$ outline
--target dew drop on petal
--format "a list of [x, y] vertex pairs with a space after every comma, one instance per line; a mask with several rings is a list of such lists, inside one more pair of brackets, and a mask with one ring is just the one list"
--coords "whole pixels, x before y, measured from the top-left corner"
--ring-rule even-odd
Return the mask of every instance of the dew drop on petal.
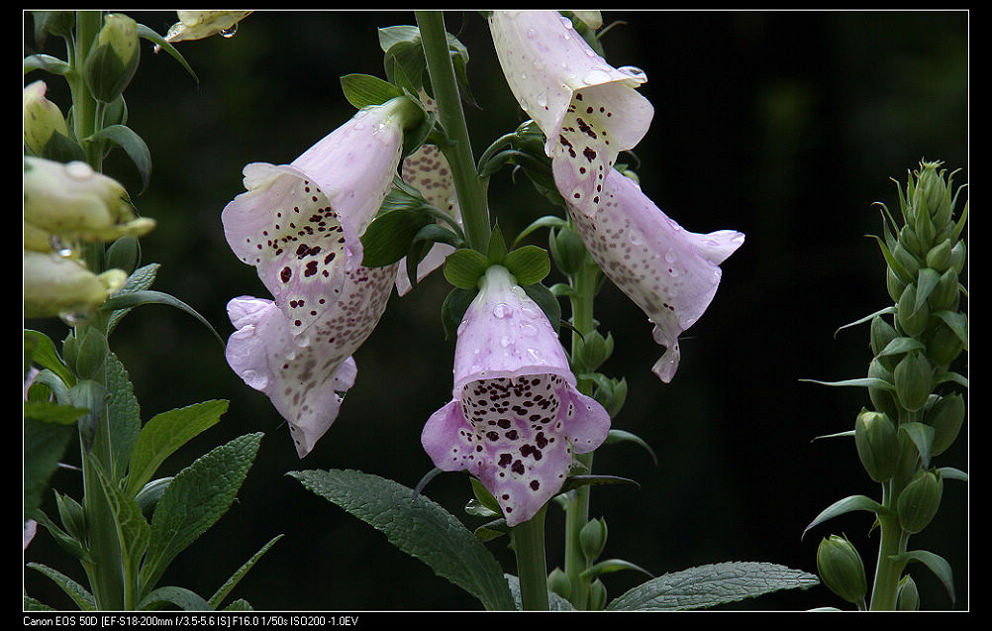
[[503, 319], [511, 316], [513, 311], [512, 307], [505, 303], [499, 303], [493, 307], [493, 316], [499, 319]]

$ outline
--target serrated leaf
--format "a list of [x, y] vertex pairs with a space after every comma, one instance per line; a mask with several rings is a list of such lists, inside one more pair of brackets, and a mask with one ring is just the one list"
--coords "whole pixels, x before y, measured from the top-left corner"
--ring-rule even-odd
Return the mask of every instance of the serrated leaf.
[[217, 609], [226, 597], [257, 562], [274, 544], [284, 536], [282, 533], [273, 538], [268, 542], [247, 561], [214, 593], [208, 601], [208, 604], [211, 609]]
[[140, 573], [141, 592], [145, 593], [153, 587], [174, 557], [191, 544], [212, 525], [229, 509], [257, 453], [262, 434], [255, 433], [241, 436], [212, 450], [178, 473], [163, 494], [156, 507], [151, 523], [152, 540]]
[[41, 573], [57, 584], [73, 601], [82, 611], [96, 611], [95, 599], [90, 592], [77, 582], [54, 569], [40, 563], [30, 562], [25, 566]]
[[114, 353], [108, 352], [106, 356], [105, 372], [109, 394], [106, 410], [110, 427], [114, 428], [110, 435], [111, 444], [112, 472], [113, 479], [118, 480], [123, 478], [137, 437], [141, 428], [140, 407], [126, 369]]
[[487, 610], [514, 610], [513, 600], [499, 564], [481, 542], [459, 521], [441, 506], [422, 495], [414, 497], [412, 490], [391, 480], [353, 470], [311, 470], [288, 473], [307, 488], [382, 532], [395, 547], [429, 565], [437, 575], [447, 579], [479, 599]]
[[123, 149], [137, 169], [142, 181], [142, 192], [146, 189], [150, 181], [152, 166], [150, 150], [144, 140], [133, 130], [123, 125], [109, 125], [89, 139], [91, 140], [110, 140], [118, 146]]
[[174, 605], [185, 611], [208, 611], [212, 609], [206, 600], [194, 592], [186, 588], [174, 586], [163, 586], [147, 594], [138, 605], [138, 610], [155, 610], [167, 605]]
[[871, 512], [877, 515], [890, 511], [876, 501], [863, 495], [852, 495], [837, 501], [822, 511], [803, 531], [803, 536], [812, 528], [834, 517], [851, 512], [860, 510]]
[[133, 496], [150, 480], [165, 459], [197, 435], [217, 423], [228, 408], [228, 400], [212, 400], [161, 413], [151, 418], [139, 432], [130, 456], [127, 492]]
[[520, 285], [530, 285], [541, 282], [549, 273], [551, 268], [550, 259], [547, 250], [535, 245], [526, 245], [508, 253], [503, 260], [503, 264], [514, 276]]
[[686, 570], [669, 573], [636, 586], [609, 603], [605, 609], [613, 611], [632, 610], [684, 610], [704, 608], [746, 599], [785, 589], [807, 589], [820, 583], [818, 578], [811, 574], [776, 564], [761, 562], [728, 562], [696, 567]]

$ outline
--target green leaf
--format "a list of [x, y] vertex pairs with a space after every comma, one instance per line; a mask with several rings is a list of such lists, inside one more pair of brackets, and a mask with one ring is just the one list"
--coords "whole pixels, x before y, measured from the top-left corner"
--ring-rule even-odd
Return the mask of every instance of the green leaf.
[[87, 140], [110, 140], [124, 150], [137, 169], [142, 181], [142, 191], [146, 190], [150, 181], [152, 167], [150, 150], [144, 140], [135, 132], [126, 126], [117, 124], [108, 126]]
[[802, 537], [810, 529], [836, 516], [850, 512], [860, 510], [871, 512], [877, 515], [890, 511], [874, 500], [863, 495], [852, 495], [837, 501], [821, 512], [804, 530]]
[[146, 26], [139, 23], [137, 26], [137, 32], [138, 36], [147, 40], [151, 41], [163, 49], [178, 62], [191, 76], [198, 85], [199, 83], [198, 78], [190, 66], [174, 46], [162, 36], [155, 31]]
[[956, 468], [947, 466], [949, 467], [941, 467], [936, 470], [944, 480], [953, 480], [965, 482], [969, 481], [967, 473]]
[[830, 382], [811, 379], [800, 379], [798, 381], [814, 383], [821, 385], [836, 387], [872, 387], [892, 392], [896, 391], [894, 385], [882, 379], [866, 377], [868, 378], [859, 378]]
[[519, 285], [530, 285], [541, 282], [550, 272], [550, 258], [546, 250], [536, 245], [526, 245], [508, 253], [503, 260], [503, 264], [515, 277]]
[[208, 321], [195, 310], [184, 302], [169, 294], [152, 290], [140, 290], [124, 294], [119, 292], [107, 300], [100, 308], [104, 311], [112, 311], [120, 309], [132, 308], [139, 305], [148, 304], [161, 304], [177, 308], [196, 318], [210, 331], [221, 345], [225, 345], [224, 341]]
[[918, 273], [916, 297], [913, 313], [918, 312], [924, 305], [927, 299], [939, 282], [940, 275], [937, 271], [930, 268], [921, 268]]
[[561, 228], [569, 223], [560, 217], [551, 215], [544, 216], [534, 221], [518, 234], [513, 243], [515, 247], [528, 235], [534, 231], [543, 227], [554, 228]]
[[892, 253], [880, 237], [873, 235], [867, 235], [876, 240], [887, 264], [901, 281], [908, 284], [915, 281], [913, 276]]
[[146, 595], [138, 605], [138, 610], [155, 610], [167, 605], [175, 605], [185, 611], [207, 611], [212, 609], [207, 601], [194, 592], [186, 588], [174, 586], [163, 586]]
[[480, 279], [489, 266], [489, 260], [484, 254], [473, 249], [464, 248], [453, 251], [446, 259], [444, 270], [445, 278], [455, 287], [463, 289], [475, 289]]
[[354, 73], [345, 75], [340, 78], [341, 87], [345, 97], [351, 105], [358, 109], [373, 105], [380, 105], [392, 99], [403, 95], [403, 91], [388, 82], [372, 75]]
[[587, 475], [573, 475], [568, 477], [561, 488], [562, 493], [584, 486], [591, 485], [614, 485], [618, 484], [640, 486], [635, 480], [619, 476], [598, 474], [589, 474]]
[[124, 477], [136, 439], [141, 429], [140, 408], [126, 369], [115, 354], [108, 352], [106, 357], [105, 372], [109, 394], [106, 408], [109, 426], [114, 428], [110, 435], [113, 479], [120, 480]]
[[608, 435], [604, 444], [613, 444], [623, 442], [632, 442], [639, 445], [647, 451], [656, 465], [658, 464], [658, 460], [654, 451], [646, 441], [634, 434], [623, 430], [612, 429], [608, 431]]
[[127, 486], [127, 492], [133, 496], [151, 479], [161, 464], [166, 458], [203, 431], [219, 422], [221, 415], [227, 411], [228, 400], [212, 400], [205, 402], [175, 409], [156, 415], [147, 422], [138, 435], [131, 453]]
[[82, 585], [58, 571], [42, 564], [33, 562], [28, 562], [26, 567], [36, 570], [49, 578], [59, 586], [73, 601], [82, 611], [96, 611], [95, 599]]
[[951, 600], [952, 604], [956, 601], [953, 578], [953, 573], [950, 564], [942, 557], [932, 552], [921, 550], [915, 550], [891, 556], [893, 561], [900, 562], [909, 562], [913, 561], [922, 563], [935, 574], [944, 586]]
[[151, 534], [151, 530], [135, 499], [124, 492], [115, 481], [108, 480], [99, 463], [93, 459], [92, 465], [101, 486], [116, 527], [117, 540], [120, 545], [122, 572], [127, 576], [132, 572], [137, 573], [137, 566], [149, 545]]
[[653, 574], [637, 565], [621, 559], [608, 559], [603, 561], [598, 562], [580, 574], [580, 577], [592, 579], [601, 575], [623, 570], [634, 570], [645, 574], [653, 578]]
[[441, 506], [422, 495], [414, 497], [412, 489], [381, 477], [352, 470], [312, 470], [288, 473], [307, 488], [382, 532], [393, 545], [430, 566], [437, 575], [447, 579], [479, 599], [487, 610], [514, 610], [514, 603], [499, 563], [478, 539], [459, 521]]
[[879, 357], [897, 355], [916, 350], [925, 350], [925, 345], [921, 342], [911, 337], [896, 337], [889, 342], [877, 355]]
[[[139, 291], [148, 289], [153, 284], [160, 266], [158, 263], [152, 263], [136, 269], [130, 273], [123, 287], [112, 296], [114, 297], [121, 296]], [[130, 311], [132, 307], [126, 307], [114, 311], [108, 320], [108, 336], [114, 329], [120, 320]]]
[[34, 54], [24, 58], [23, 65], [24, 75], [34, 70], [42, 70], [57, 75], [68, 75], [72, 70], [71, 65], [64, 61], [51, 55], [43, 54]]
[[56, 469], [75, 431], [74, 426], [55, 423], [50, 423], [25, 417], [24, 422], [23, 498], [24, 502], [24, 520], [28, 519], [32, 512], [40, 506], [51, 476]]
[[36, 330], [24, 329], [24, 352], [26, 361], [30, 361], [42, 367], [50, 370], [56, 375], [69, 387], [75, 385], [75, 375], [62, 360], [52, 340], [45, 334]]
[[904, 432], [917, 448], [923, 469], [928, 469], [931, 455], [931, 446], [933, 442], [935, 430], [930, 426], [920, 422], [907, 422], [899, 425], [898, 431]]
[[963, 313], [943, 310], [933, 314], [941, 319], [955, 334], [962, 343], [965, 350], [968, 350], [968, 333], [967, 316]]
[[141, 592], [152, 589], [172, 559], [214, 524], [230, 507], [257, 453], [262, 434], [255, 433], [241, 436], [210, 451], [177, 474], [159, 500], [151, 522], [152, 540], [140, 573]]
[[611, 611], [632, 610], [685, 610], [703, 608], [742, 600], [785, 589], [807, 589], [820, 583], [817, 577], [811, 574], [779, 565], [765, 562], [728, 562], [696, 567], [686, 570], [669, 573], [636, 586], [609, 603], [606, 609]]
[[24, 417], [48, 423], [55, 423], [65, 425], [71, 425], [80, 417], [89, 412], [86, 408], [82, 408], [66, 405], [62, 405], [49, 401], [24, 401]]
[[279, 534], [268, 542], [237, 570], [210, 598], [208, 602], [209, 607], [216, 610], [226, 597], [264, 554], [280, 539], [285, 535]]
[[367, 228], [361, 239], [363, 250], [363, 267], [381, 267], [395, 263], [407, 254], [414, 239], [422, 228], [434, 222], [434, 218], [419, 207], [406, 207], [388, 211], [379, 215]]

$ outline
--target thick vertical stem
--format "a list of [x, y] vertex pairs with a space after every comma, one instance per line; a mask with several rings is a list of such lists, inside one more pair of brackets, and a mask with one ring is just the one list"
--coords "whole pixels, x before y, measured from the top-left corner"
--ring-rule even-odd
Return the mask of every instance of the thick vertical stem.
[[522, 609], [530, 611], [547, 611], [549, 606], [547, 583], [547, 569], [545, 553], [545, 517], [546, 507], [542, 507], [530, 520], [513, 527], [512, 538], [517, 561], [517, 565], [520, 588]]
[[463, 109], [449, 50], [442, 12], [432, 11], [417, 11], [416, 15], [438, 111], [438, 117], [450, 144], [441, 148], [450, 166], [467, 239], [471, 247], [486, 253], [491, 230], [485, 188], [476, 170]]

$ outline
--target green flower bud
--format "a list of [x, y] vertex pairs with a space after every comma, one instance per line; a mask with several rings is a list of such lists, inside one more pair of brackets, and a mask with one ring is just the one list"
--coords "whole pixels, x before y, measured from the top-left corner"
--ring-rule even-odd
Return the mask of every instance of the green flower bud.
[[86, 83], [93, 97], [100, 102], [111, 103], [121, 95], [135, 74], [140, 60], [140, 50], [136, 22], [125, 14], [112, 13], [105, 16], [103, 25], [96, 37], [86, 59], [83, 72]]
[[936, 456], [942, 453], [953, 444], [962, 426], [966, 413], [964, 398], [959, 394], [951, 394], [938, 400], [928, 412], [924, 421], [934, 429], [934, 437], [931, 446], [931, 455]]
[[960, 290], [958, 284], [958, 273], [952, 269], [947, 269], [941, 276], [927, 300], [930, 306], [932, 312], [947, 311], [957, 311], [960, 300]]
[[78, 340], [78, 349], [75, 364], [76, 374], [83, 379], [95, 378], [103, 366], [109, 349], [105, 335], [91, 327], [85, 327], [81, 336]]
[[906, 270], [912, 278], [916, 278], [921, 265], [920, 260], [915, 257], [907, 247], [903, 245], [901, 239], [892, 250], [892, 254]]
[[130, 274], [137, 266], [140, 260], [141, 249], [139, 240], [131, 236], [123, 236], [111, 244], [106, 253], [106, 268], [112, 268], [121, 269]]
[[883, 482], [891, 478], [897, 470], [900, 453], [895, 425], [886, 414], [872, 411], [863, 410], [857, 417], [855, 425], [855, 441], [858, 454], [863, 466], [871, 479], [877, 482]]
[[[896, 401], [891, 391], [875, 386], [868, 386], [868, 393], [871, 401], [875, 409], [888, 415], [893, 418], [898, 418], [899, 410]], [[893, 382], [893, 376], [890, 370], [887, 369], [882, 360], [883, 358], [875, 358], [870, 361], [867, 376], [870, 378], [882, 380], [890, 384]]]
[[591, 562], [599, 557], [605, 547], [607, 539], [608, 531], [605, 519], [599, 518], [587, 522], [580, 531], [579, 540], [581, 549], [587, 560]]
[[832, 591], [847, 602], [862, 605], [867, 591], [867, 581], [863, 563], [857, 550], [844, 536], [832, 535], [822, 540], [817, 551], [817, 569], [823, 583]]
[[607, 600], [607, 590], [601, 580], [597, 578], [589, 585], [588, 600], [588, 607], [590, 610], [597, 611], [601, 610], [605, 607]]
[[105, 302], [108, 296], [121, 288], [127, 279], [127, 274], [121, 270], [109, 270], [99, 275], [94, 274], [77, 260], [52, 253], [35, 252], [25, 250], [23, 254], [24, 282], [24, 318], [37, 318], [90, 312]]
[[24, 157], [24, 221], [35, 228], [68, 241], [83, 240], [96, 240], [111, 241], [123, 235], [142, 236], [155, 227], [154, 219], [136, 217], [124, 187], [115, 180], [96, 172], [84, 162], [60, 163], [40, 158]]
[[906, 354], [893, 371], [893, 380], [900, 405], [906, 410], [911, 411], [919, 410], [925, 405], [932, 390], [932, 370], [929, 360], [920, 351]]
[[24, 116], [23, 127], [24, 144], [36, 155], [43, 155], [46, 147], [52, 140], [53, 136], [58, 134], [64, 137], [69, 137], [69, 131], [64, 117], [59, 107], [46, 98], [47, 84], [39, 80], [25, 87], [23, 91], [23, 112]]
[[966, 252], [966, 247], [964, 241], [958, 241], [952, 248], [950, 257], [948, 263], [951, 269], [960, 274], [964, 267]]
[[907, 284], [888, 266], [886, 269], [886, 287], [889, 294], [893, 301], [898, 302], [899, 299]]
[[947, 214], [944, 208], [950, 206], [950, 191], [943, 177], [944, 171], [938, 173], [937, 168], [942, 164], [939, 162], [921, 163], [921, 171], [916, 172], [917, 180], [911, 203], [915, 210], [914, 217], [918, 226], [925, 218], [928, 223], [935, 217], [941, 217]]
[[921, 240], [918, 236], [914, 229], [907, 224], [903, 226], [899, 233], [898, 244], [914, 257], [921, 257], [925, 254], [926, 250]]
[[610, 333], [605, 339], [598, 331], [594, 331], [578, 339], [573, 350], [573, 363], [580, 368], [576, 372], [593, 372], [606, 361], [612, 353], [614, 343]]
[[[895, 328], [880, 316], [876, 316], [871, 320], [870, 331], [870, 346], [874, 355], [878, 356], [892, 340], [900, 336]], [[896, 358], [887, 356], [879, 359], [891, 370], [895, 365]]]
[[920, 603], [918, 590], [914, 580], [909, 575], [905, 575], [900, 580], [897, 595], [896, 611], [918, 611]]
[[570, 580], [566, 573], [556, 566], [553, 571], [549, 574], [547, 581], [549, 591], [558, 595], [566, 599], [570, 599], [571, 595], [571, 585]]
[[577, 231], [569, 225], [557, 230], [550, 230], [549, 235], [549, 249], [556, 265], [565, 275], [573, 275], [577, 273], [585, 262], [587, 257], [587, 250]]
[[957, 358], [963, 349], [963, 343], [956, 333], [942, 320], [936, 320], [926, 336], [926, 343], [928, 356], [937, 366], [947, 366]]
[[939, 509], [942, 493], [942, 477], [934, 471], [919, 471], [910, 481], [899, 495], [897, 502], [897, 510], [901, 526], [905, 531], [913, 534], [921, 532], [931, 521]]
[[929, 250], [926, 255], [926, 265], [940, 272], [945, 271], [950, 261], [950, 257], [952, 244], [950, 239], [945, 239]]
[[906, 335], [910, 337], [917, 337], [923, 332], [929, 319], [930, 311], [929, 306], [925, 303], [921, 305], [918, 311], [914, 311], [916, 301], [917, 289], [915, 284], [911, 283], [905, 287], [897, 303], [897, 319], [900, 326]]

